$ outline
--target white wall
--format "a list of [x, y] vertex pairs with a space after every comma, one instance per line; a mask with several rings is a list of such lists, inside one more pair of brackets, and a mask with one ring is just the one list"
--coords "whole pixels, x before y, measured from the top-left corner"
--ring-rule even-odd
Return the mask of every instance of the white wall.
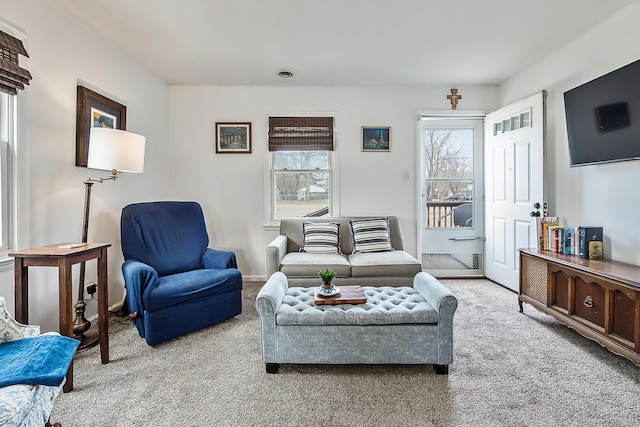
[[[278, 232], [262, 227], [266, 220], [265, 213], [264, 181], [267, 155], [267, 127], [269, 113], [334, 112], [338, 114], [338, 127], [336, 149], [339, 159], [340, 215], [396, 215], [401, 219], [407, 251], [415, 255], [417, 243], [417, 157], [416, 113], [419, 109], [452, 111], [446, 96], [450, 88], [382, 87], [368, 88], [318, 87], [183, 87], [172, 86], [170, 90], [171, 196], [177, 199], [199, 200], [204, 209], [212, 246], [236, 251], [239, 267], [246, 277], [263, 278], [266, 274], [266, 245]], [[215, 154], [214, 122], [235, 121], [252, 123], [253, 145], [251, 154]], [[457, 108], [490, 111], [497, 107], [497, 87], [459, 87], [463, 99]], [[360, 148], [361, 126], [392, 126], [391, 153], [362, 152]], [[403, 180], [403, 171], [409, 171], [409, 181]]]
[[[125, 174], [119, 181], [94, 185], [89, 240], [111, 242], [109, 265], [111, 305], [122, 298], [121, 253], [118, 224], [121, 208], [129, 202], [164, 199], [197, 200], [203, 204], [212, 246], [236, 251], [244, 278], [265, 276], [265, 247], [277, 231], [263, 228], [267, 117], [272, 112], [337, 112], [339, 119], [338, 143], [341, 215], [395, 214], [401, 218], [408, 250], [415, 254], [417, 229], [416, 110], [450, 109], [446, 96], [450, 88], [381, 87], [375, 88], [304, 87], [170, 87], [63, 14], [53, 2], [0, 0], [0, 18], [27, 33], [26, 47], [32, 57], [28, 65], [34, 77], [31, 85], [19, 98], [21, 115], [20, 144], [29, 151], [22, 171], [29, 192], [22, 219], [29, 237], [17, 249], [80, 239], [84, 188], [82, 181], [102, 174], [74, 166], [76, 85], [81, 82], [128, 106], [128, 129], [147, 136], [146, 166], [143, 175]], [[602, 224], [605, 228], [605, 249], [610, 257], [640, 265], [640, 245], [634, 221], [635, 212], [640, 211], [640, 199], [629, 197], [640, 178], [639, 162], [569, 169], [562, 92], [639, 58], [640, 50], [634, 43], [640, 39], [640, 5], [634, 4], [557, 51], [507, 80], [498, 90], [493, 87], [459, 87], [463, 99], [458, 108], [489, 111], [543, 89], [548, 90], [550, 210], [571, 224]], [[30, 274], [31, 321], [42, 325], [44, 330], [57, 330], [57, 277], [53, 268], [34, 268]], [[253, 153], [246, 155], [214, 154], [214, 122], [219, 121], [250, 121], [253, 125]], [[362, 153], [359, 147], [360, 129], [362, 125], [392, 126], [392, 151], [388, 153]], [[13, 271], [0, 268], [0, 292], [13, 309]], [[409, 182], [401, 178], [404, 170], [409, 170]], [[89, 315], [95, 312], [95, 306], [89, 306]]]
[[[19, 174], [29, 182], [20, 196], [25, 197], [30, 211], [23, 205], [19, 213], [28, 238], [18, 243], [19, 249], [81, 239], [85, 179], [109, 176], [108, 172], [75, 167], [76, 85], [81, 83], [127, 106], [127, 129], [147, 136], [144, 174], [122, 174], [121, 179], [93, 185], [89, 241], [112, 243], [109, 253], [109, 303], [114, 304], [123, 299], [122, 258], [119, 233], [119, 218], [122, 207], [131, 202], [164, 198], [168, 187], [168, 112], [169, 94], [167, 85], [65, 15], [55, 3], [35, 0], [4, 1], [0, 3], [0, 19], [26, 32], [25, 46], [30, 55], [28, 66], [33, 76], [31, 84], [18, 98], [20, 113], [19, 139], [20, 149], [28, 148], [26, 162], [20, 165]], [[40, 324], [45, 331], [58, 329], [57, 272], [55, 268], [30, 268], [30, 322]], [[4, 295], [13, 313], [13, 270], [4, 270], [0, 276], [0, 295]], [[95, 260], [87, 264], [87, 280], [95, 277]], [[96, 303], [88, 303], [87, 317], [96, 313]], [[74, 270], [74, 282], [77, 278], [78, 265]]]
[[547, 153], [550, 184], [549, 199], [550, 215], [558, 215], [565, 225], [602, 225], [604, 229], [604, 257], [640, 266], [640, 236], [637, 219], [640, 208], [637, 186], [640, 181], [640, 161], [570, 168], [569, 161], [567, 135], [564, 113], [563, 92], [623, 66], [640, 58], [640, 25], [640, 3], [636, 2], [609, 18], [547, 57], [528, 67], [502, 84], [500, 88], [500, 103], [504, 105], [543, 89], [548, 90], [548, 142]]

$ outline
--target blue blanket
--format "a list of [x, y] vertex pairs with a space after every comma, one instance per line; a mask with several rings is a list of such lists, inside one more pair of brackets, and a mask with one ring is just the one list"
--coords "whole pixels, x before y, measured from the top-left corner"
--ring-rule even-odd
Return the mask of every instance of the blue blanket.
[[20, 339], [20, 340], [0, 344], [0, 387], [18, 384], [57, 386], [61, 384], [73, 359], [75, 353], [80, 343], [79, 341], [68, 337], [56, 335], [44, 335], [36, 337]]

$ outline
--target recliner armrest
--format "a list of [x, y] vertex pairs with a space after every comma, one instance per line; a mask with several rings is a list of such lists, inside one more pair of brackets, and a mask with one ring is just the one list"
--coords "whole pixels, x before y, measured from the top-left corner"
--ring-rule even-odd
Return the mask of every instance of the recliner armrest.
[[[127, 260], [121, 265], [126, 287], [128, 293], [134, 294], [132, 298], [127, 298], [129, 305], [128, 309], [131, 314], [137, 312], [142, 313], [146, 309], [141, 305], [145, 299], [144, 295], [149, 292], [149, 289], [154, 288], [159, 284], [159, 277], [157, 271], [149, 265], [136, 260]], [[137, 305], [134, 307], [130, 305], [135, 304]]]
[[288, 239], [287, 235], [277, 235], [267, 246], [267, 279], [274, 273], [278, 271], [282, 260], [287, 253]]
[[209, 269], [218, 269], [237, 268], [237, 262], [235, 253], [232, 251], [222, 250], [207, 248], [204, 254], [203, 259], [204, 268]]

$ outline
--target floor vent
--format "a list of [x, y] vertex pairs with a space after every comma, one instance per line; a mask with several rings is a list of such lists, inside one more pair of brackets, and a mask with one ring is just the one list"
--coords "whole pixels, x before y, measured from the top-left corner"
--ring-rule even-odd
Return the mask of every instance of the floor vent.
[[483, 266], [482, 259], [482, 254], [422, 254], [422, 265], [424, 270], [464, 270], [481, 271]]

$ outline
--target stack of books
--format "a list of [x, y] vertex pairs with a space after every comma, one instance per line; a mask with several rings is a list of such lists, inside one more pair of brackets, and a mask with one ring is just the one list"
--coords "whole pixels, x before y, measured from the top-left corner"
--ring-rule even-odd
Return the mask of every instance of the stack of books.
[[570, 255], [575, 255], [585, 259], [603, 259], [603, 227], [597, 226], [585, 226], [571, 227], [561, 226], [558, 217], [540, 217], [537, 226], [539, 241], [539, 248], [543, 250]]

